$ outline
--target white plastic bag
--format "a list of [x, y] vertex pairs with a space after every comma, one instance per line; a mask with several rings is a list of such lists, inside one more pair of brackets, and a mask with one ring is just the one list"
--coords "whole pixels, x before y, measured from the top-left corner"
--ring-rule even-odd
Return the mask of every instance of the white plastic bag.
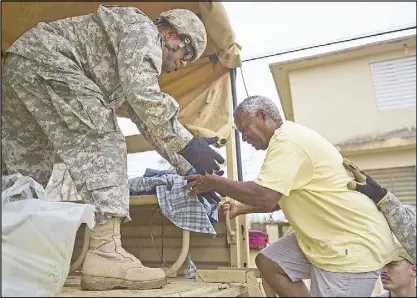
[[[62, 288], [68, 275], [77, 230], [82, 223], [86, 223], [91, 230], [94, 226], [94, 209], [91, 205], [62, 202], [56, 202], [46, 201], [45, 192], [42, 186], [31, 178], [17, 174], [2, 177], [2, 296], [56, 296]], [[33, 199], [30, 187], [34, 189], [39, 199]]]

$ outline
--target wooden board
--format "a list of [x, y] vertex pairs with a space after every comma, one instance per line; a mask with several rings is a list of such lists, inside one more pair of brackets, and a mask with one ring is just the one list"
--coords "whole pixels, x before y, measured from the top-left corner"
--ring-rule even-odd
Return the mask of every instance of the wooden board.
[[247, 285], [248, 293], [249, 297], [262, 297], [264, 296], [261, 290], [262, 287], [261, 284], [256, 276], [255, 272], [251, 271], [248, 271], [246, 274]]
[[84, 291], [80, 289], [80, 275], [69, 275], [64, 287], [58, 297], [206, 297], [228, 297], [241, 295], [247, 292], [247, 288], [245, 284], [235, 284], [231, 285], [223, 283], [210, 283], [196, 282], [192, 280], [187, 280], [183, 278], [170, 278], [167, 286], [162, 289], [148, 290], [122, 290], [100, 291]]
[[246, 273], [251, 272], [253, 272], [254, 273], [256, 278], [260, 278], [261, 277], [260, 272], [258, 268], [243, 268], [225, 267], [219, 267], [216, 269], [221, 270], [226, 270], [241, 271], [245, 271]]
[[246, 272], [243, 270], [205, 270], [197, 269], [196, 272], [196, 280], [208, 283], [214, 282], [235, 283], [245, 283], [246, 281]]
[[237, 286], [229, 287], [229, 288], [219, 291], [208, 294], [202, 295], [198, 297], [237, 297], [247, 293], [247, 287], [243, 285], [239, 285]]

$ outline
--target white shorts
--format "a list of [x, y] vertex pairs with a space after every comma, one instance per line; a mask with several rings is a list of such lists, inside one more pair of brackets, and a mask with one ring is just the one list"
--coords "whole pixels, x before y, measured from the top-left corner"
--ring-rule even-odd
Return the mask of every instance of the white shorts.
[[278, 264], [287, 275], [294, 282], [304, 279], [311, 279], [310, 292], [310, 297], [371, 297], [375, 284], [380, 274], [380, 270], [362, 273], [347, 273], [331, 272], [320, 269], [316, 267], [309, 262], [300, 248], [294, 233], [292, 232], [260, 251], [264, 256]]

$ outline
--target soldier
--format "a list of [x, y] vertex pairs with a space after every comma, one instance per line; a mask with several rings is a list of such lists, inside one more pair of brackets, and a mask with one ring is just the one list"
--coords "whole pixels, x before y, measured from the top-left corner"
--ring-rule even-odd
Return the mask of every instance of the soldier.
[[385, 265], [381, 270], [381, 277], [383, 288], [388, 291], [383, 293], [376, 296], [377, 297], [416, 297], [416, 288], [415, 284], [416, 274], [416, 268], [415, 261], [412, 260], [412, 258], [403, 247], [398, 242], [397, 247], [398, 245], [399, 254], [398, 258], [391, 262]]
[[352, 173], [356, 181], [352, 181], [347, 184], [348, 188], [362, 193], [371, 198], [381, 212], [385, 217], [393, 233], [411, 258], [410, 263], [416, 264], [416, 210], [415, 206], [408, 205], [404, 205], [389, 191], [381, 186], [371, 177], [363, 172], [349, 160], [345, 158], [343, 162], [344, 167], [350, 172]]
[[[87, 290], [105, 290], [114, 288], [147, 289], [164, 287], [168, 281], [162, 269], [144, 267], [138, 259], [124, 250], [121, 245], [120, 232], [120, 223], [129, 221], [129, 194], [127, 172], [127, 157], [125, 139], [117, 124], [115, 110], [124, 104], [130, 117], [144, 136], [162, 156], [175, 166], [179, 174], [184, 175], [193, 168], [200, 173], [217, 171], [224, 159], [209, 146], [218, 140], [214, 138], [196, 138], [178, 122], [179, 104], [169, 95], [160, 91], [158, 76], [163, 72], [170, 72], [197, 60], [205, 50], [207, 37], [204, 25], [193, 12], [183, 9], [176, 9], [163, 12], [154, 22], [136, 7], [101, 6], [92, 14], [68, 18], [47, 23], [42, 22], [22, 35], [7, 51], [4, 69], [2, 91], [3, 158], [7, 174], [18, 172], [33, 178], [46, 187], [53, 168], [56, 151], [68, 168], [78, 192], [85, 201], [96, 208], [96, 225], [91, 234], [90, 247], [83, 264], [81, 286]], [[205, 195], [215, 196], [213, 192]]]

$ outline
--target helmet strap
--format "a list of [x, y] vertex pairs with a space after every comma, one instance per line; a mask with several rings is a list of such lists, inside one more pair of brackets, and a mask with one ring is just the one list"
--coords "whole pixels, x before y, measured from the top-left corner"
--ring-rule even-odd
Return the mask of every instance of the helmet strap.
[[167, 55], [166, 60], [163, 65], [163, 70], [168, 73], [172, 71], [172, 66], [171, 66], [173, 58], [172, 59], [172, 54], [179, 49], [172, 48], [166, 41], [165, 37], [161, 34], [159, 33], [160, 36], [162, 41], [162, 46], [166, 48], [167, 48], [168, 52]]
[[173, 62], [172, 52], [168, 52], [167, 57], [166, 55], [166, 60], [164, 62], [163, 67], [163, 71], [167, 72], [168, 73], [172, 71], [173, 70], [172, 67], [172, 60]]

